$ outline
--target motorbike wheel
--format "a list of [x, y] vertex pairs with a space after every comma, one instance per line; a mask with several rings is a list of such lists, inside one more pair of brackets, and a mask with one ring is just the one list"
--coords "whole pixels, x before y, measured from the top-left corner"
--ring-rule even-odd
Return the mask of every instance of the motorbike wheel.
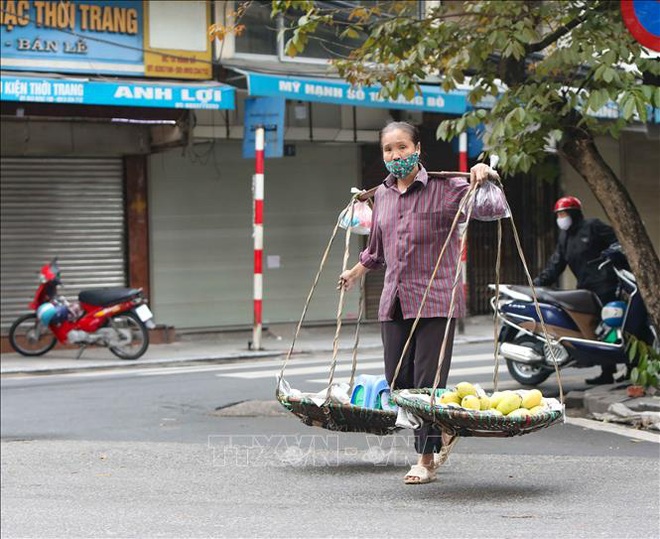
[[123, 346], [110, 347], [110, 351], [119, 358], [125, 360], [135, 360], [142, 356], [146, 351], [149, 345], [149, 335], [148, 330], [143, 322], [132, 312], [126, 312], [113, 317], [110, 326], [120, 329], [128, 329], [131, 333], [131, 342]]
[[56, 337], [46, 328], [41, 325], [35, 313], [29, 313], [18, 318], [12, 325], [9, 331], [9, 342], [12, 348], [21, 355], [34, 357], [43, 355], [49, 351], [56, 345], [57, 341]]
[[[512, 360], [506, 359], [507, 368], [511, 376], [518, 382], [523, 385], [531, 386], [535, 386], [545, 381], [552, 373], [550, 369], [540, 366], [534, 366]], [[543, 354], [543, 350], [538, 350], [539, 341], [528, 335], [523, 335], [513, 339], [513, 344], [533, 348], [538, 352]]]

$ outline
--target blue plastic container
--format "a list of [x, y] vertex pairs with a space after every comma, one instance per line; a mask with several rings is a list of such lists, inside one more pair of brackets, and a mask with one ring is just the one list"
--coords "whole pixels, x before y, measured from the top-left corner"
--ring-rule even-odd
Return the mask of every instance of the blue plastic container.
[[390, 403], [390, 389], [385, 377], [380, 377], [376, 382], [373, 388], [372, 393], [372, 408], [388, 411], [393, 411], [397, 409], [396, 405]]
[[380, 375], [359, 375], [356, 379], [351, 397], [351, 404], [362, 407], [389, 411], [393, 411], [397, 409], [396, 405], [390, 404], [390, 389], [384, 376]]
[[379, 377], [374, 375], [358, 375], [356, 379], [351, 397], [351, 404], [362, 407], [368, 408], [372, 407], [373, 398], [372, 394], [375, 383]]

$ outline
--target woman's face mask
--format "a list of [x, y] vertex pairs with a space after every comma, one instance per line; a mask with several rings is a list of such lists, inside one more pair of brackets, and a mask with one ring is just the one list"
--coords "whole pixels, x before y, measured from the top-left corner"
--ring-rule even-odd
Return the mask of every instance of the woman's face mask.
[[556, 222], [557, 222], [557, 226], [562, 230], [567, 230], [571, 227], [572, 223], [572, 218], [569, 216], [563, 216], [561, 217], [557, 217]]
[[405, 158], [395, 159], [388, 161], [384, 161], [387, 170], [397, 178], [404, 178], [408, 176], [419, 163], [419, 153], [415, 152]]

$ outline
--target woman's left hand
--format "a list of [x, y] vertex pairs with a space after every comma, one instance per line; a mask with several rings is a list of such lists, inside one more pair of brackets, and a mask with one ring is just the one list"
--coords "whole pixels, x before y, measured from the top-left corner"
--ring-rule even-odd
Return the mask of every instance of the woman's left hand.
[[474, 185], [479, 186], [483, 185], [488, 179], [499, 179], [499, 176], [497, 172], [489, 166], [483, 163], [478, 163], [470, 169], [470, 183]]

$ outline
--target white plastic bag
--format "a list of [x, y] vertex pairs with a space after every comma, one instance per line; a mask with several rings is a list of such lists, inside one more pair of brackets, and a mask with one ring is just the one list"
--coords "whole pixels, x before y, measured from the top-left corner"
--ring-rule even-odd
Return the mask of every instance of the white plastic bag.
[[476, 191], [474, 204], [471, 216], [474, 219], [482, 221], [493, 221], [505, 218], [509, 218], [510, 214], [503, 191], [490, 181], [487, 181], [480, 187]]
[[[372, 214], [372, 210], [367, 201], [356, 201], [353, 202], [353, 208], [349, 205], [339, 216], [340, 222], [339, 226], [344, 229], [350, 227], [351, 233], [362, 235], [369, 235], [371, 226]], [[353, 212], [351, 220], [351, 211]]]

